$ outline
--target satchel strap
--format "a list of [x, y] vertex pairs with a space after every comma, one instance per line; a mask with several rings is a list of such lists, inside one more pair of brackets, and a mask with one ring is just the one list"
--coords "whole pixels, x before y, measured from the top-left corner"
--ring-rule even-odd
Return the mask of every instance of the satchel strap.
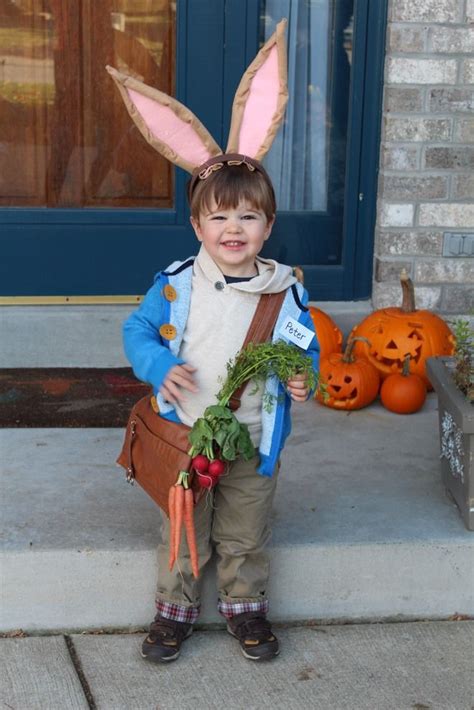
[[[279, 293], [263, 294], [260, 298], [253, 318], [251, 322], [243, 344], [242, 349], [250, 343], [256, 344], [265, 342], [270, 338], [284, 299], [287, 292], [284, 291]], [[229, 406], [232, 411], [236, 411], [241, 406], [241, 397], [248, 382], [244, 382], [233, 394], [229, 402]]]

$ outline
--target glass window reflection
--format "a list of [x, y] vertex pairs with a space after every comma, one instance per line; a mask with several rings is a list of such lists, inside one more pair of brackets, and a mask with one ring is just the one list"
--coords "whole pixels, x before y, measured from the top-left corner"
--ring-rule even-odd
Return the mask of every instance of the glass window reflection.
[[176, 3], [169, 0], [22, 0], [0, 0], [0, 203], [5, 206], [84, 207], [171, 207], [174, 202], [173, 171], [167, 162], [155, 153], [132, 125], [105, 67], [111, 64], [170, 94], [175, 93], [175, 67]]

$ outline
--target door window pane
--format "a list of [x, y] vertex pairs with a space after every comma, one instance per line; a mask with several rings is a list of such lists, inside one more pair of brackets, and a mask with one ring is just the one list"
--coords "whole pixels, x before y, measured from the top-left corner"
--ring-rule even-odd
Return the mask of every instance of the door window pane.
[[168, 0], [0, 0], [0, 204], [8, 206], [87, 207], [172, 207], [174, 200], [173, 170], [170, 165], [147, 144], [130, 119], [115, 85], [105, 70], [105, 65], [110, 64], [173, 96], [175, 89], [175, 66], [176, 2]]
[[265, 0], [262, 21], [262, 40], [266, 40], [273, 32], [278, 21], [283, 17], [287, 17], [288, 77], [289, 99], [284, 124], [264, 162], [275, 185], [279, 210], [330, 212], [341, 209], [343, 205], [351, 61], [353, 8], [354, 0]]

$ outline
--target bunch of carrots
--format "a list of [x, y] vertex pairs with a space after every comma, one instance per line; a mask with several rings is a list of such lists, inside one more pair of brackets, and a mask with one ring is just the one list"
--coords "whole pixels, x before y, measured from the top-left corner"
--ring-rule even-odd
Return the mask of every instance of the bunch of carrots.
[[170, 487], [168, 497], [170, 528], [169, 569], [172, 570], [179, 554], [183, 525], [185, 530], [190, 556], [192, 571], [195, 578], [198, 579], [199, 571], [198, 556], [194, 522], [194, 499], [193, 492], [189, 484], [189, 472], [181, 471], [175, 484]]

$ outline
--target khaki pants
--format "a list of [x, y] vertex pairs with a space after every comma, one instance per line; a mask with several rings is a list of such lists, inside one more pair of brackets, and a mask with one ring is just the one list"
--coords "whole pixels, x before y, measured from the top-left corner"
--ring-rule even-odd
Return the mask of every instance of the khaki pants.
[[169, 522], [166, 515], [162, 513], [162, 542], [158, 550], [159, 573], [156, 599], [186, 607], [198, 607], [200, 603], [200, 585], [201, 573], [215, 549], [217, 560], [217, 581], [219, 597], [223, 602], [265, 601], [269, 567], [269, 560], [265, 549], [270, 537], [269, 519], [277, 481], [278, 465], [272, 477], [263, 476], [256, 471], [259, 461], [257, 456], [247, 462], [242, 459], [233, 462], [210, 495], [205, 495], [195, 507], [195, 524], [199, 558], [200, 572], [199, 581], [195, 580], [192, 575], [186, 539], [181, 541], [179, 559], [172, 572], [168, 571], [169, 539]]

